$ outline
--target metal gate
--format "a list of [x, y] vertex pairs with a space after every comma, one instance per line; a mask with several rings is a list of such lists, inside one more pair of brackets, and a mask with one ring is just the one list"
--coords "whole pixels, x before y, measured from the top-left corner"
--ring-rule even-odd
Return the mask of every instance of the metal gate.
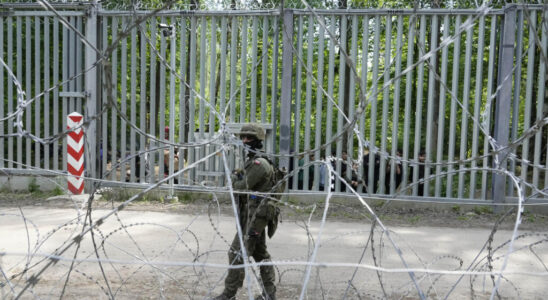
[[[153, 183], [189, 165], [198, 164], [176, 178], [178, 185], [223, 185], [224, 163], [218, 151], [227, 144], [222, 131], [234, 132], [243, 122], [261, 122], [268, 128], [267, 152], [275, 154], [281, 165], [294, 166], [293, 189], [319, 190], [322, 184], [320, 159], [339, 158], [347, 151], [347, 160], [335, 160], [334, 168], [340, 173], [357, 163], [358, 192], [373, 194], [442, 199], [502, 199], [505, 193], [514, 197], [513, 187], [502, 173], [506, 169], [526, 183], [526, 196], [537, 197], [548, 185], [546, 154], [547, 128], [533, 126], [545, 124], [546, 104], [547, 6], [509, 6], [502, 10], [314, 10], [284, 10], [207, 12], [201, 11], [167, 11], [150, 16], [150, 12], [106, 11], [94, 6], [64, 8], [56, 13], [32, 10], [32, 5], [4, 11], [0, 17], [0, 55], [7, 65], [0, 72], [1, 85], [0, 128], [0, 167], [11, 171], [36, 169], [65, 170], [65, 144], [55, 137], [64, 131], [67, 112], [80, 111], [90, 121], [87, 133], [87, 174], [91, 177], [136, 184]], [[17, 88], [5, 70], [12, 69], [27, 98], [18, 97]], [[378, 158], [378, 170], [363, 167], [365, 150], [378, 155], [369, 155], [366, 162], [373, 166]], [[172, 160], [178, 151], [179, 165], [164, 167], [166, 157]], [[23, 123], [17, 125], [13, 112], [24, 109]], [[380, 173], [377, 191], [364, 189], [374, 185], [375, 171]], [[237, 152], [231, 151], [230, 169], [238, 163]], [[333, 191], [345, 191], [344, 184], [337, 180]]]

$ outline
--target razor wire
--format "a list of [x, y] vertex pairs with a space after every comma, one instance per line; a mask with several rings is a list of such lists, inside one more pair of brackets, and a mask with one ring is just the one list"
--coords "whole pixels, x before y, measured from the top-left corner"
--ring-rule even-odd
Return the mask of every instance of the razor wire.
[[[311, 165], [324, 165], [328, 170], [329, 177], [334, 176], [336, 180], [342, 183], [364, 207], [374, 224], [379, 224], [381, 229], [378, 233], [373, 225], [368, 240], [371, 239], [370, 248], [378, 247], [383, 251], [393, 250], [401, 257], [405, 268], [395, 269], [381, 267], [376, 264], [376, 259], [374, 265], [361, 264], [316, 262], [315, 260], [321, 247], [330, 241], [321, 239], [324, 226], [329, 223], [326, 218], [333, 193], [329, 189], [324, 193], [325, 199], [319, 233], [313, 235], [309, 230], [312, 214], [311, 212], [305, 226], [307, 239], [312, 243], [310, 247], [308, 257], [288, 261], [278, 260], [271, 262], [250, 262], [245, 252], [245, 247], [241, 247], [245, 263], [241, 266], [230, 266], [225, 264], [205, 263], [199, 263], [194, 260], [190, 262], [166, 261], [149, 261], [141, 246], [128, 229], [133, 227], [150, 225], [162, 227], [169, 231], [178, 232], [168, 226], [154, 223], [148, 224], [143, 223], [125, 224], [118, 213], [123, 210], [130, 204], [153, 190], [160, 188], [161, 184], [165, 183], [183, 173], [194, 168], [215, 155], [222, 154], [226, 179], [230, 179], [230, 171], [226, 158], [229, 148], [235, 146], [241, 146], [241, 143], [228, 134], [225, 127], [221, 126], [220, 134], [216, 137], [202, 142], [177, 143], [160, 139], [153, 135], [142, 131], [140, 127], [129, 119], [126, 113], [121, 110], [111, 93], [113, 89], [112, 85], [111, 75], [108, 71], [110, 53], [116, 50], [117, 44], [130, 34], [131, 30], [137, 26], [141, 26], [141, 22], [153, 17], [166, 8], [170, 7], [174, 3], [169, 3], [161, 8], [133, 23], [131, 27], [125, 28], [119, 35], [117, 40], [104, 52], [97, 50], [101, 57], [92, 67], [97, 67], [101, 62], [105, 64], [107, 89], [107, 105], [95, 116], [91, 116], [90, 120], [84, 123], [81, 127], [85, 128], [92, 122], [97, 120], [108, 109], [115, 109], [121, 119], [139, 134], [144, 136], [148, 139], [164, 145], [149, 149], [144, 152], [140, 151], [132, 156], [125, 157], [111, 167], [110, 172], [116, 172], [118, 166], [127, 162], [132, 158], [147, 153], [153, 153], [167, 147], [192, 148], [207, 145], [219, 146], [221, 148], [204, 157], [154, 184], [149, 184], [145, 189], [94, 221], [91, 216], [93, 210], [91, 206], [95, 192], [100, 187], [102, 182], [109, 182], [108, 180], [85, 177], [85, 179], [96, 182], [91, 196], [88, 200], [85, 218], [81, 221], [79, 212], [77, 221], [73, 220], [59, 226], [41, 240], [36, 225], [32, 225], [37, 232], [36, 244], [31, 252], [29, 239], [29, 247], [26, 253], [18, 253], [10, 252], [0, 253], [0, 257], [10, 255], [22, 255], [27, 257], [27, 262], [23, 271], [9, 277], [3, 267], [0, 265], [5, 282], [3, 286], [7, 284], [15, 298], [22, 296], [29, 289], [34, 296], [33, 289], [44, 276], [44, 272], [53, 267], [61, 261], [72, 264], [67, 268], [66, 279], [63, 285], [62, 298], [69, 281], [71, 271], [82, 274], [89, 279], [93, 279], [107, 297], [114, 298], [118, 290], [114, 294], [110, 287], [108, 277], [104, 269], [100, 272], [105, 286], [92, 276], [81, 271], [78, 267], [79, 263], [88, 262], [96, 263], [102, 268], [102, 264], [137, 264], [141, 266], [151, 266], [162, 274], [171, 277], [174, 276], [161, 270], [157, 266], [178, 266], [226, 269], [230, 268], [241, 267], [245, 269], [248, 294], [251, 300], [253, 289], [260, 288], [260, 281], [254, 269], [263, 265], [287, 266], [292, 267], [302, 266], [306, 268], [303, 274], [303, 281], [299, 298], [304, 300], [307, 296], [307, 290], [310, 286], [311, 271], [314, 266], [319, 273], [321, 267], [326, 267], [363, 268], [383, 273], [405, 273], [409, 274], [420, 273], [440, 275], [461, 275], [473, 276], [474, 280], [478, 276], [499, 276], [493, 288], [491, 298], [498, 294], [498, 288], [503, 275], [522, 274], [534, 276], [547, 276], [547, 272], [521, 272], [505, 271], [508, 259], [513, 252], [523, 250], [545, 242], [546, 237], [541, 235], [540, 240], [534, 241], [514, 251], [513, 243], [521, 237], [530, 237], [518, 235], [517, 231], [521, 220], [522, 206], [526, 199], [523, 192], [519, 193], [518, 209], [514, 229], [510, 239], [494, 249], [489, 251], [487, 258], [489, 262], [489, 271], [483, 271], [486, 266], [480, 265], [474, 266], [473, 271], [456, 271], [431, 269], [427, 267], [423, 269], [410, 267], [405, 262], [403, 255], [406, 254], [405, 250], [419, 256], [413, 249], [405, 249], [397, 246], [392, 238], [390, 230], [383, 224], [373, 208], [368, 205], [363, 196], [356, 191], [329, 163], [317, 161], [296, 168], [286, 176], [286, 180], [300, 171], [305, 170]], [[290, 155], [289, 157], [311, 154], [322, 149], [335, 142], [344, 135], [352, 132], [358, 137], [359, 149], [359, 157], [361, 157], [364, 145], [371, 149], [370, 153], [378, 153], [384, 157], [401, 162], [405, 162], [411, 165], [444, 166], [455, 164], [463, 164], [494, 156], [503, 151], [516, 148], [525, 140], [542, 130], [548, 122], [548, 118], [540, 119], [515, 141], [513, 141], [503, 148], [499, 147], [483, 126], [481, 120], [477, 120], [473, 115], [460, 101], [457, 96], [453, 95], [452, 90], [445, 85], [445, 89], [450, 95], [451, 99], [456, 101], [470, 119], [478, 125], [490, 142], [492, 149], [488, 154], [479, 155], [475, 157], [468, 157], [464, 160], [454, 161], [443, 161], [434, 163], [426, 162], [418, 162], [414, 160], [395, 157], [390, 153], [381, 151], [375, 147], [375, 143], [361, 138], [357, 124], [359, 119], [365, 112], [370, 100], [391, 87], [391, 83], [401, 78], [424, 62], [433, 71], [436, 80], [444, 84], [436, 70], [429, 63], [430, 57], [456, 40], [466, 29], [470, 28], [479, 17], [486, 14], [490, 8], [487, 4], [479, 8], [471, 22], [463, 24], [450, 40], [444, 40], [438, 47], [427, 52], [423, 49], [423, 54], [413, 65], [408, 67], [397, 77], [392, 78], [373, 94], [371, 90], [367, 96], [363, 91], [365, 90], [361, 85], [360, 77], [350, 57], [344, 48], [339, 46], [345, 62], [352, 71], [360, 87], [360, 95], [359, 109], [351, 116], [347, 116], [325, 89], [316, 82], [316, 85], [320, 87], [322, 92], [346, 121], [342, 130], [329, 141], [323, 144], [320, 149], [312, 149]], [[24, 125], [22, 120], [25, 108], [41, 96], [36, 96], [29, 100], [25, 100], [26, 96], [21, 84], [8, 66], [2, 59], [3, 68], [8, 70], [11, 79], [17, 87], [17, 94], [18, 102], [16, 110], [0, 121], [4, 122], [16, 118], [17, 133], [9, 136], [26, 137], [45, 145], [66, 135], [69, 131], [65, 131], [52, 138], [44, 139], [34, 136], [24, 129]], [[393, 196], [394, 199], [403, 194], [414, 185], [452, 173], [466, 172], [476, 170], [502, 173], [512, 179], [514, 187], [519, 191], [522, 185], [535, 189], [538, 194], [546, 195], [545, 190], [541, 190], [530, 183], [511, 172], [497, 168], [475, 167], [477, 168], [461, 168], [426, 177], [408, 186]], [[126, 254], [136, 260], [117, 260], [108, 258], [108, 254], [105, 247], [107, 243], [115, 248], [117, 244], [105, 240], [118, 233], [122, 233], [133, 241], [141, 256], [126, 252]], [[76, 225], [74, 230], [81, 226], [80, 232], [66, 241], [50, 254], [39, 252], [40, 247], [39, 240], [43, 243], [53, 234], [57, 233], [61, 228]], [[79, 250], [83, 237], [90, 234], [95, 244], [95, 233], [100, 236], [100, 245], [94, 245], [94, 253], [88, 254], [88, 258], [82, 259], [78, 257], [78, 250], [71, 257], [63, 255], [74, 246]], [[226, 123], [226, 115], [230, 102], [236, 99], [237, 90], [230, 96], [224, 112], [216, 111], [215, 107], [211, 106], [208, 100], [200, 95], [196, 90], [192, 91], [198, 100], [210, 108], [212, 113], [218, 117], [222, 124]], [[186, 82], [177, 71], [172, 69], [168, 61], [156, 49], [150, 39], [145, 36], [146, 40], [155, 55], [170, 74], [174, 75], [185, 84]], [[203, 188], [198, 190], [210, 192], [225, 192], [230, 195], [234, 214], [237, 215], [237, 209], [234, 199], [234, 193], [228, 180], [228, 188]], [[111, 216], [115, 216], [120, 227], [104, 235], [98, 230]], [[412, 291], [417, 292], [420, 298], [426, 298], [429, 294], [424, 294], [420, 280], [411, 275], [411, 281], [415, 288], [407, 287], [408, 291], [402, 295], [406, 295]], [[500, 271], [492, 271], [492, 255], [491, 251], [495, 252], [504, 248], [507, 247], [507, 252], [494, 259], [504, 261]], [[373, 240], [374, 233], [390, 239], [391, 247], [382, 244], [374, 245]], [[329, 29], [325, 24], [320, 24], [328, 34], [331, 43], [338, 43], [337, 37]], [[522, 160], [515, 154], [511, 154], [509, 158], [518, 161], [525, 161], [527, 164], [542, 170], [545, 166], [533, 164], [527, 160]], [[39, 267], [39, 262], [31, 267], [30, 262], [31, 258], [42, 257], [47, 262], [45, 266]], [[297, 56], [297, 61], [305, 67], [307, 74], [312, 75], [312, 70], [308, 70], [304, 63], [304, 58]], [[24, 275], [27, 279], [24, 287], [19, 290], [20, 282], [16, 279]], [[43, 91], [41, 95], [52, 90], [71, 80], [69, 79]], [[320, 19], [306, 1], [301, 2], [316, 18]], [[177, 240], [173, 245], [180, 241], [193, 254], [192, 248], [187, 245], [177, 233]], [[243, 245], [244, 234], [237, 225], [239, 241]], [[28, 220], [21, 209], [20, 215], [25, 225], [29, 222], [32, 224], [32, 220]], [[391, 67], [385, 67], [385, 71], [374, 80], [375, 85]], [[492, 101], [500, 89], [500, 84], [488, 101]], [[318, 274], [318, 283], [322, 290], [327, 285], [320, 280]], [[351, 287], [358, 290], [351, 281], [346, 285], [346, 289]], [[542, 45], [536, 35], [535, 45], [540, 48]], [[259, 66], [260, 59], [257, 59], [256, 65], [252, 66], [252, 70], [256, 70]], [[436, 278], [428, 287], [428, 291], [435, 287]], [[199, 244], [196, 240], [196, 253], [194, 257], [198, 257]], [[281, 200], [280, 205], [291, 206], [288, 202]], [[79, 33], [79, 38], [86, 44], [85, 37]], [[77, 30], [66, 25], [71, 23], [62, 22], [63, 26], [67, 26], [71, 30]], [[382, 297], [389, 297], [383, 287]], [[48, 10], [55, 11], [51, 5], [45, 5]], [[287, 155], [277, 154], [273, 157], [287, 157]], [[207, 249], [202, 255], [207, 255], [212, 250]], [[195, 274], [198, 279], [203, 276], [199, 272]], [[397, 60], [391, 57], [390, 66]], [[89, 69], [73, 77], [74, 78], [86, 73]], [[245, 85], [250, 78], [248, 76], [246, 81], [242, 82], [241, 86]], [[210, 222], [214, 228], [215, 224], [210, 216]], [[160, 253], [167, 252], [170, 248], [165, 248]], [[210, 294], [216, 286], [215, 284], [208, 292]], [[31, 271], [38, 268], [38, 271], [31, 275]], [[187, 228], [188, 232], [195, 237], [195, 234]], [[471, 282], [471, 291], [474, 296], [474, 290]], [[361, 166], [362, 161], [358, 159], [358, 166]], [[424, 48], [424, 44], [419, 42], [419, 46]], [[503, 80], [511, 80], [511, 75]], [[452, 286], [453, 290], [457, 285], [458, 281]], [[194, 297], [187, 291], [189, 298]], [[497, 229], [496, 225], [493, 229], [493, 234]], [[381, 285], [384, 280], [379, 277]], [[134, 8], [142, 8], [135, 4]], [[546, 65], [546, 57], [542, 56]], [[543, 261], [539, 258], [541, 264], [545, 265]], [[311, 80], [317, 80], [313, 75]], [[491, 236], [488, 244], [492, 243]], [[103, 255], [98, 254], [101, 249]], [[187, 85], [190, 90], [193, 86]], [[446, 298], [450, 295], [451, 291], [449, 291]], [[522, 55], [526, 55], [525, 49]], [[364, 253], [367, 247], [363, 247]], [[478, 253], [479, 257], [483, 250]], [[44, 4], [48, 2], [39, 1]], [[340, 161], [339, 157], [334, 159]], [[61, 15], [56, 16], [61, 19]], [[543, 26], [547, 26], [545, 21]], [[402, 53], [398, 49], [397, 53]], [[64, 176], [63, 172], [58, 172]], [[222, 234], [218, 234], [222, 239]], [[427, 262], [422, 263], [427, 266]], [[183, 187], [182, 189], [191, 190]], [[92, 259], [93, 254], [96, 258]], [[192, 225], [191, 221], [188, 226]]]

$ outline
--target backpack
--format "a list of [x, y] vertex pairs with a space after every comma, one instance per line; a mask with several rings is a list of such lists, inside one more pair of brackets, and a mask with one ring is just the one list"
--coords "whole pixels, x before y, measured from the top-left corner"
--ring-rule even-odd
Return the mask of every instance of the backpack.
[[263, 155], [259, 157], [261, 157], [268, 161], [273, 168], [274, 174], [271, 179], [272, 183], [272, 187], [271, 191], [274, 195], [272, 197], [277, 199], [281, 199], [282, 194], [285, 193], [288, 179], [286, 178], [288, 171], [284, 168], [279, 168], [267, 155]]

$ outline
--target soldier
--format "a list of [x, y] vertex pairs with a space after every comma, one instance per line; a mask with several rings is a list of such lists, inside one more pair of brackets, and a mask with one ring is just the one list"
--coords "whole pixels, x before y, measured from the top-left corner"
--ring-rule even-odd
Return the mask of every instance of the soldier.
[[[267, 261], [271, 258], [266, 246], [265, 227], [269, 225], [268, 232], [269, 237], [273, 236], [276, 224], [272, 221], [277, 219], [276, 209], [263, 194], [239, 194], [238, 199], [239, 210], [238, 215], [243, 235], [244, 244], [248, 256], [253, 257], [256, 262]], [[231, 176], [234, 189], [249, 192], [270, 192], [274, 184], [275, 171], [272, 163], [257, 151], [263, 147], [262, 142], [265, 137], [265, 132], [260, 124], [243, 124], [239, 135], [247, 151], [247, 157], [243, 170], [237, 171]], [[228, 269], [228, 274], [225, 280], [225, 288], [222, 294], [214, 298], [214, 300], [229, 300], [234, 299], [238, 289], [242, 287], [245, 274], [244, 268]], [[275, 300], [276, 288], [274, 284], [275, 278], [275, 271], [273, 266], [260, 266], [260, 273], [263, 289], [262, 295], [257, 296], [256, 299]], [[229, 264], [234, 265], [243, 265], [243, 258], [237, 233], [228, 252]]]

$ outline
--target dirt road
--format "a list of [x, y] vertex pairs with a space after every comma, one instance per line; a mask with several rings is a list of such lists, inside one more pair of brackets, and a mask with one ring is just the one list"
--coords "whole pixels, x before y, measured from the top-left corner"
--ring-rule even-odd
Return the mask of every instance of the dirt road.
[[[117, 214], [106, 208], [93, 210], [92, 220], [108, 215], [92, 234], [88, 227], [83, 227], [86, 213], [82, 204], [74, 203], [73, 208], [34, 206], [5, 206], [0, 208], [1, 297], [8, 299], [20, 294], [24, 298], [56, 299], [60, 297], [90, 299], [114, 297], [118, 299], [142, 299], [157, 298], [180, 299], [203, 299], [221, 292], [226, 271], [228, 244], [236, 234], [234, 219], [224, 208], [220, 214], [214, 206], [176, 212], [154, 212], [139, 210], [124, 210]], [[507, 272], [498, 284], [501, 299], [544, 299], [548, 291], [546, 284], [548, 259], [547, 231], [519, 231], [508, 255], [513, 232], [509, 230], [498, 230], [491, 241], [489, 228], [468, 228], [388, 225], [385, 232], [377, 225], [371, 235], [371, 222], [331, 220], [288, 218], [281, 224], [276, 235], [267, 242], [278, 271], [278, 299], [298, 299], [302, 293], [305, 299], [345, 299], [419, 299], [421, 293], [429, 298], [468, 299], [488, 299], [498, 278], [489, 276], [489, 270], [497, 272], [503, 269]], [[258, 268], [252, 267], [243, 289], [238, 293], [238, 299], [248, 299], [248, 292], [259, 293]], [[87, 232], [80, 243], [78, 237], [82, 231]], [[307, 261], [314, 265], [307, 269]]]

